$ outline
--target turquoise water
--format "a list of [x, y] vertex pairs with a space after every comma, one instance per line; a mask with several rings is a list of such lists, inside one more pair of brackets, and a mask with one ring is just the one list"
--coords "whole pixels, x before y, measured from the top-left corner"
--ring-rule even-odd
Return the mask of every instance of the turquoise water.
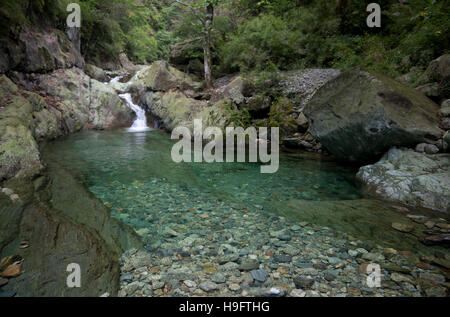
[[167, 134], [157, 131], [138, 133], [129, 133], [122, 131], [108, 132], [89, 131], [47, 144], [46, 150], [64, 166], [83, 176], [87, 185], [91, 188], [102, 187], [108, 188], [112, 184], [128, 185], [135, 183], [151, 183], [155, 180], [162, 180], [180, 186], [181, 191], [185, 187], [192, 190], [207, 191], [213, 197], [238, 201], [263, 206], [271, 200], [281, 201], [291, 199], [320, 200], [346, 200], [357, 199], [362, 197], [354, 183], [355, 170], [336, 166], [331, 162], [310, 159], [281, 153], [279, 172], [272, 174], [261, 174], [259, 163], [174, 163], [170, 156], [171, 147], [174, 143]]
[[174, 142], [166, 133], [159, 131], [132, 133], [119, 131], [88, 131], [42, 145], [46, 161], [56, 162], [80, 177], [89, 189], [110, 208], [113, 216], [129, 224], [137, 231], [143, 229], [146, 233], [141, 235], [148, 246], [158, 242], [161, 229], [169, 223], [188, 226], [191, 220], [190, 214], [201, 214], [207, 212], [220, 212], [232, 208], [246, 212], [264, 214], [270, 217], [280, 215], [297, 222], [306, 221], [334, 228], [353, 235], [360, 239], [379, 242], [389, 246], [408, 249], [419, 247], [417, 239], [414, 235], [406, 235], [391, 229], [392, 221], [403, 221], [406, 217], [398, 212], [389, 204], [363, 198], [355, 182], [356, 169], [338, 166], [334, 162], [306, 154], [281, 153], [279, 171], [274, 174], [261, 174], [259, 163], [174, 163], [169, 155]]

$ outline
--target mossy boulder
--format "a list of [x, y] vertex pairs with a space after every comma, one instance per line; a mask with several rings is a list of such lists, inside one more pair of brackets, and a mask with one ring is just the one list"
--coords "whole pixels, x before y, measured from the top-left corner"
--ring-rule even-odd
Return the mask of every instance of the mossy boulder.
[[201, 84], [195, 81], [188, 75], [170, 66], [166, 61], [157, 61], [148, 66], [145, 67], [136, 73], [136, 74], [130, 81], [128, 87], [142, 87], [152, 91], [168, 91], [172, 89], [189, 90], [196, 90], [200, 88]]
[[177, 90], [171, 90], [167, 92], [158, 92], [154, 93], [150, 92], [146, 93], [145, 101], [151, 113], [161, 119], [164, 127], [165, 128], [170, 131], [179, 126], [192, 126], [193, 120], [201, 117], [197, 115], [206, 107], [206, 102], [186, 97], [183, 93]]
[[107, 81], [107, 76], [106, 72], [102, 69], [94, 65], [90, 64], [86, 64], [85, 68], [84, 70], [87, 75], [94, 79], [98, 81], [103, 82]]
[[311, 132], [338, 160], [354, 163], [363, 163], [374, 162], [393, 146], [408, 146], [412, 147], [419, 143], [432, 143], [441, 137], [437, 115], [439, 106], [414, 89], [405, 86], [381, 74], [353, 69], [343, 73], [320, 88], [305, 108], [304, 114], [309, 118]]
[[104, 129], [130, 125], [134, 117], [134, 112], [126, 106], [125, 102], [119, 98], [114, 89], [108, 85], [91, 78], [84, 73], [81, 69], [75, 68], [55, 71], [49, 74], [36, 74], [31, 78], [36, 84], [36, 89], [43, 91], [54, 101], [54, 106], [58, 111], [63, 123], [63, 127], [64, 133], [72, 133], [85, 128]]

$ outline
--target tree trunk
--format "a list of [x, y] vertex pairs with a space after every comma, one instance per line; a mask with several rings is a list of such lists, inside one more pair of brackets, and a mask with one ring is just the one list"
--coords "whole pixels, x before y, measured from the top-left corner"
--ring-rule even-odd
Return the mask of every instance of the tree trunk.
[[211, 30], [214, 14], [214, 8], [212, 4], [208, 4], [206, 18], [204, 24], [204, 38], [203, 42], [204, 56], [204, 68], [205, 76], [206, 88], [209, 89], [213, 87], [212, 77], [211, 46], [210, 38], [211, 34]]
[[346, 0], [338, 0], [338, 4], [337, 8], [339, 16], [340, 15], [342, 15], [345, 9], [347, 4], [346, 5]]

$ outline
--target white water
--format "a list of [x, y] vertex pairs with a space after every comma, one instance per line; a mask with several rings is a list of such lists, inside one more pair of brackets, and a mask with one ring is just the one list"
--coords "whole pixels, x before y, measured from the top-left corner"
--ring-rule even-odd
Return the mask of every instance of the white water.
[[133, 103], [132, 98], [130, 93], [126, 93], [124, 94], [120, 94], [119, 97], [123, 98], [126, 102], [129, 108], [131, 108], [136, 114], [136, 119], [133, 123], [131, 127], [127, 129], [130, 132], [136, 132], [147, 131], [151, 129], [147, 126], [147, 123], [145, 110], [141, 108], [137, 105]]
[[122, 74], [121, 76], [117, 76], [111, 79], [108, 83], [113, 83], [117, 82], [124, 77]]

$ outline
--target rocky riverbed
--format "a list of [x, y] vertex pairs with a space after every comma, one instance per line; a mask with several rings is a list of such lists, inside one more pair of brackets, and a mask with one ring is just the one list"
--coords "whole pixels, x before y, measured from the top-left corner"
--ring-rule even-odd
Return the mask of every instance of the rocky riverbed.
[[[121, 258], [120, 296], [349, 296], [446, 296], [449, 285], [446, 281], [450, 264], [450, 254], [443, 249], [430, 256], [386, 247], [369, 241], [362, 241], [348, 234], [306, 222], [297, 222], [268, 214], [258, 205], [251, 206], [208, 198], [208, 194], [193, 190], [187, 191], [162, 180], [153, 180], [140, 201], [140, 208], [133, 208], [131, 203], [121, 206], [127, 209], [127, 213], [115, 213], [116, 217], [133, 226], [146, 243], [147, 251], [129, 250]], [[367, 265], [371, 263], [381, 265], [381, 287], [370, 288], [367, 283]], [[105, 201], [120, 196], [137, 197], [130, 192], [139, 192], [143, 184], [136, 182], [131, 186], [118, 186]], [[99, 188], [91, 188], [101, 196]]]
[[[295, 297], [338, 296], [446, 296], [450, 285], [446, 282], [450, 260], [450, 254], [437, 252], [434, 256], [420, 256], [409, 251], [397, 250], [362, 241], [344, 233], [305, 222], [295, 223], [281, 217], [271, 217], [260, 211], [242, 209], [238, 206], [215, 201], [200, 204], [198, 201], [180, 200], [168, 207], [169, 211], [149, 214], [147, 220], [154, 223], [153, 229], [142, 229], [137, 232], [150, 243], [147, 251], [128, 250], [121, 258], [120, 296], [291, 296]], [[381, 286], [372, 288], [367, 285], [367, 266], [370, 262], [381, 265]], [[188, 202], [197, 207], [188, 209], [183, 204]]]

